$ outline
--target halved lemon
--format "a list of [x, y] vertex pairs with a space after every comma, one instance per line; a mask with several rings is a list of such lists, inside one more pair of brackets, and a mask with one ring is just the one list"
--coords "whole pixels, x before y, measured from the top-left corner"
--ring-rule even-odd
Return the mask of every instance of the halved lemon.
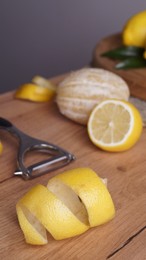
[[91, 140], [96, 146], [104, 150], [113, 152], [124, 151], [129, 149], [137, 142], [141, 135], [143, 126], [142, 119], [140, 114], [136, 107], [129, 102], [118, 100], [105, 100], [95, 107], [91, 113], [89, 118], [88, 125], [88, 133]]

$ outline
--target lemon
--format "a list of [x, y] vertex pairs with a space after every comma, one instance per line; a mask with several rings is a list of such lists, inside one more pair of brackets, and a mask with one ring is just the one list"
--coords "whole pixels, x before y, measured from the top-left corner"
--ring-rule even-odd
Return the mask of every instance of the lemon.
[[[88, 216], [88, 220], [91, 228], [92, 227], [97, 226], [105, 223], [114, 217], [115, 213], [115, 210], [113, 202], [106, 186], [101, 179], [94, 171], [88, 168], [79, 168], [71, 170], [70, 170], [56, 176], [49, 181], [47, 186], [49, 190], [51, 190], [57, 194], [56, 191], [56, 180], [58, 180], [72, 189], [77, 195], [85, 206]], [[67, 195], [66, 193], [65, 199], [68, 200]], [[58, 196], [60, 196], [60, 193], [58, 193]]]
[[140, 114], [136, 107], [129, 102], [117, 100], [106, 100], [97, 105], [92, 112], [89, 119], [88, 124], [88, 133], [91, 140], [95, 145], [104, 150], [111, 151], [111, 152], [124, 151], [129, 149], [137, 142], [141, 135], [142, 131], [142, 119]]
[[[56, 93], [56, 89], [54, 85], [50, 82], [49, 81], [42, 78], [38, 76], [37, 76], [32, 80], [36, 83], [29, 83], [21, 85], [16, 91], [15, 93], [15, 97], [19, 99], [23, 99], [38, 102], [43, 102], [48, 101], [52, 99]], [[37, 84], [38, 83], [40, 84]]]
[[129, 46], [130, 45], [141, 47], [145, 47], [146, 37], [146, 10], [143, 11], [138, 13], [132, 16], [126, 23], [123, 29], [122, 35], [123, 41], [124, 44]]
[[115, 215], [115, 208], [110, 194], [106, 186], [106, 180], [101, 178], [92, 170], [88, 168], [79, 168], [67, 171], [56, 176], [49, 180], [47, 187], [38, 184], [32, 188], [17, 202], [16, 209], [19, 223], [24, 235], [26, 242], [30, 244], [43, 245], [47, 243], [47, 237], [46, 230], [57, 240], [73, 237], [81, 234], [88, 230], [91, 227], [97, 226], [105, 223], [112, 219]]

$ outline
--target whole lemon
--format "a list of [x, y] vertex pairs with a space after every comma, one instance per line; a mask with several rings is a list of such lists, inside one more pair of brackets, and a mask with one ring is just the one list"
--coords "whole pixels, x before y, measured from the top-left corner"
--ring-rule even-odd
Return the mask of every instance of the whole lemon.
[[126, 23], [123, 29], [122, 36], [123, 40], [123, 44], [130, 46], [131, 45], [139, 47], [145, 47], [146, 37], [146, 10], [143, 11], [138, 13], [132, 16]]

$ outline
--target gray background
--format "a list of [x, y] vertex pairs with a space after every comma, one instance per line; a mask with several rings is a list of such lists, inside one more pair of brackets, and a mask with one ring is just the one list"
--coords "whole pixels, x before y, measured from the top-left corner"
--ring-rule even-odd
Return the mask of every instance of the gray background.
[[37, 74], [47, 77], [51, 77], [68, 71], [78, 69], [90, 63], [93, 49], [99, 40], [111, 34], [121, 31], [127, 19], [132, 15], [142, 10], [146, 9], [146, 0], [123, 0], [121, 1], [115, 0], [32, 0], [0, 0], [0, 93], [17, 88], [21, 84], [30, 81], [33, 76]]

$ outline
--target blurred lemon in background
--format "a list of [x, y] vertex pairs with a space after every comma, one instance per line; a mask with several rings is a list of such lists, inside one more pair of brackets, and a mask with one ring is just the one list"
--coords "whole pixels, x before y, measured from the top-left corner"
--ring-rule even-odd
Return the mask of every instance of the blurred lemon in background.
[[145, 47], [146, 41], [146, 10], [143, 11], [138, 13], [134, 15], [130, 18], [128, 20], [125, 25], [123, 29], [122, 35], [123, 41], [124, 44], [130, 46]]

